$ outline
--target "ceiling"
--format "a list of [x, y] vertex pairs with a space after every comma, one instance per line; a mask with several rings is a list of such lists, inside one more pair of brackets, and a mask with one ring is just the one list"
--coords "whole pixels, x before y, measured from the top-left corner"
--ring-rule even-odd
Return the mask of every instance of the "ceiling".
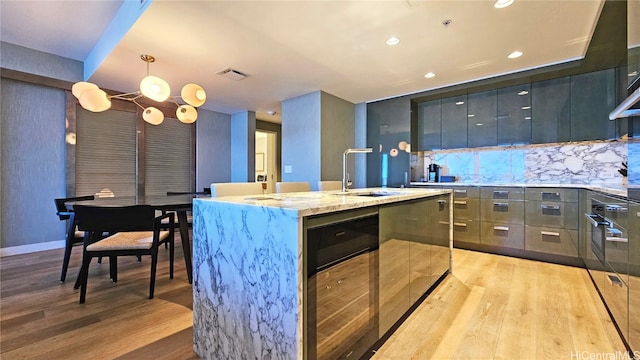
[[[578, 59], [584, 56], [604, 2], [600, 0], [561, 1], [521, 0], [504, 9], [494, 9], [493, 0], [459, 0], [437, 1], [399, 0], [395, 1], [344, 0], [340, 1], [175, 1], [155, 0], [130, 28], [89, 79], [103, 88], [126, 92], [136, 90], [140, 79], [146, 75], [146, 64], [139, 59], [140, 54], [154, 55], [157, 61], [150, 66], [150, 72], [167, 80], [174, 90], [189, 82], [198, 83], [206, 89], [208, 98], [204, 108], [229, 114], [254, 110], [258, 119], [280, 122], [281, 102], [286, 99], [321, 90], [354, 103], [367, 102]], [[123, 1], [23, 1], [1, 0], [0, 7], [2, 41], [82, 61], [87, 57], [118, 10]], [[249, 75], [245, 80], [234, 81], [215, 74], [229, 67]], [[393, 35], [399, 38], [400, 44], [391, 47], [384, 42]], [[515, 49], [525, 54], [517, 59], [506, 58]], [[426, 72], [436, 73], [434, 78], [424, 78]]]

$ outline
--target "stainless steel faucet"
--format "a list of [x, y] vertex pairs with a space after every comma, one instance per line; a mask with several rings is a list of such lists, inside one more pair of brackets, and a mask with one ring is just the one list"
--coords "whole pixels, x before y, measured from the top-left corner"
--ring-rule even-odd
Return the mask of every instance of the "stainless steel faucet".
[[351, 153], [370, 153], [374, 150], [371, 148], [358, 148], [354, 149], [348, 148], [343, 153], [343, 163], [342, 186], [342, 193], [347, 192], [349, 187], [351, 183], [347, 170], [347, 155]]

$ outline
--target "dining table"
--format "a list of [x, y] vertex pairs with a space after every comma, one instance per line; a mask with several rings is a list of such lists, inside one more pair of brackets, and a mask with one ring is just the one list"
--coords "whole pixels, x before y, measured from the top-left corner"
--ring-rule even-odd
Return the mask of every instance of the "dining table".
[[179, 231], [181, 239], [188, 279], [189, 283], [192, 284], [192, 250], [189, 235], [189, 225], [187, 221], [187, 212], [191, 211], [193, 207], [193, 199], [200, 197], [209, 197], [209, 195], [194, 194], [160, 195], [151, 195], [120, 197], [103, 197], [92, 200], [80, 201], [71, 201], [64, 204], [71, 212], [73, 209], [73, 205], [78, 204], [91, 206], [110, 207], [121, 207], [137, 205], [150, 205], [154, 210], [166, 212], [173, 212], [177, 213]]

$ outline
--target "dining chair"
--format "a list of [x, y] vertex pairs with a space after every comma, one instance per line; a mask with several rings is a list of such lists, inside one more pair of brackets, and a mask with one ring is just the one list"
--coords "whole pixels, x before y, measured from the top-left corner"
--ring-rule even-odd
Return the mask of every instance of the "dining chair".
[[211, 197], [232, 196], [255, 195], [259, 195], [263, 194], [262, 183], [258, 182], [233, 182], [229, 183], [211, 183]]
[[306, 192], [310, 191], [310, 186], [308, 182], [276, 182], [276, 193], [300, 192]]
[[[211, 191], [207, 188], [203, 188], [205, 189], [201, 192], [177, 192], [169, 191], [165, 194], [168, 196], [191, 195], [210, 195]], [[192, 225], [193, 218], [191, 212], [187, 212], [187, 223], [190, 229]], [[169, 225], [169, 220], [170, 219], [166, 218], [162, 220], [162, 225], [163, 229], [167, 229]], [[179, 225], [178, 222], [178, 217], [176, 212], [174, 218], [175, 225]], [[161, 214], [163, 215], [167, 212], [162, 210]], [[166, 246], [168, 244], [165, 244], [165, 248]]]
[[67, 208], [65, 204], [72, 201], [79, 201], [94, 200], [95, 196], [91, 195], [86, 196], [63, 198], [58, 198], [54, 199], [55, 205], [56, 205], [57, 215], [61, 221], [66, 221], [65, 242], [65, 248], [60, 282], [64, 282], [66, 278], [71, 252], [74, 245], [83, 242], [84, 232], [77, 230], [77, 228], [73, 212]]
[[342, 190], [342, 181], [318, 181], [318, 189], [319, 191], [338, 190]]
[[[111, 280], [117, 283], [117, 256], [151, 256], [151, 269], [149, 291], [149, 300], [154, 297], [155, 284], [158, 250], [161, 244], [169, 243], [169, 277], [173, 279], [174, 265], [174, 222], [172, 213], [167, 214], [156, 217], [153, 208], [148, 205], [138, 205], [118, 207], [106, 207], [82, 205], [74, 205], [75, 220], [80, 231], [86, 231], [83, 244], [83, 260], [79, 277], [74, 288], [80, 288], [80, 304], [85, 303], [88, 277], [88, 268], [93, 257], [105, 256], [109, 258]], [[170, 225], [168, 230], [161, 230], [161, 220], [168, 217]], [[100, 238], [103, 232], [113, 233], [110, 237]]]

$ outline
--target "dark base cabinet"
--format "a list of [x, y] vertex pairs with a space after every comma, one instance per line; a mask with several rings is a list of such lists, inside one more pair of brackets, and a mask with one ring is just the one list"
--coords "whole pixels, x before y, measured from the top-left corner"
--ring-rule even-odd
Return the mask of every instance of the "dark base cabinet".
[[[582, 247], [581, 252], [581, 257], [604, 303], [608, 309], [619, 332], [629, 349], [638, 353], [640, 349], [640, 204], [630, 201], [625, 198], [605, 195], [597, 192], [584, 190], [585, 201], [581, 202], [586, 215], [581, 222]], [[590, 221], [588, 217], [595, 218], [599, 213], [605, 219], [601, 223]]]
[[577, 246], [578, 240], [578, 230], [573, 230], [543, 227], [526, 226], [525, 237], [526, 241], [524, 250], [555, 254], [573, 257], [578, 257], [578, 250]]

